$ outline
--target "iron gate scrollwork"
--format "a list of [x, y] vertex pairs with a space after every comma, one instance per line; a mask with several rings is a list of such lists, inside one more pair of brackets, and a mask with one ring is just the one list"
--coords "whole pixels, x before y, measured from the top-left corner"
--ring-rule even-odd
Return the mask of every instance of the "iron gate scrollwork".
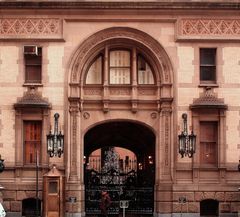
[[129, 206], [127, 210], [126, 208], [126, 213], [129, 213], [139, 215], [144, 215], [153, 214], [153, 186], [147, 185], [139, 178], [135, 169], [125, 173], [121, 173], [115, 169], [111, 169], [107, 171], [103, 172], [99, 172], [93, 169], [89, 170], [86, 169], [85, 173], [85, 177], [86, 193], [85, 197], [86, 215], [95, 215], [100, 213], [99, 205], [101, 198], [101, 191], [107, 191], [109, 194], [112, 202], [109, 210], [109, 214], [118, 214], [122, 211], [119, 206], [120, 200], [129, 200]]
[[125, 211], [128, 213], [139, 215], [153, 214], [154, 194], [153, 188], [154, 184], [154, 165], [150, 162], [147, 167], [138, 167], [137, 158], [134, 156], [125, 155], [125, 160], [122, 158], [114, 147], [106, 147], [101, 150], [101, 155], [90, 156], [85, 164], [85, 187], [86, 185], [85, 205], [86, 215], [96, 215], [100, 213], [101, 191], [107, 191], [111, 199], [111, 205], [108, 210], [108, 214], [118, 214], [123, 211], [120, 208], [120, 200], [128, 200], [129, 206]]

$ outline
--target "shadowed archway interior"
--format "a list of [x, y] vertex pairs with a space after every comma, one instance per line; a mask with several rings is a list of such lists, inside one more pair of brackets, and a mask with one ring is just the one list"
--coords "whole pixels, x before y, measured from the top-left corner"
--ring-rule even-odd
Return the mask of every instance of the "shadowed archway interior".
[[155, 144], [155, 136], [153, 132], [148, 128], [142, 125], [131, 122], [123, 122], [117, 121], [119, 122], [114, 122], [104, 123], [96, 126], [89, 130], [86, 134], [84, 138], [85, 150], [85, 155], [87, 156], [93, 151], [99, 148], [109, 146], [116, 146], [125, 148], [130, 150], [134, 152], [138, 156], [145, 154], [150, 154], [154, 156]]

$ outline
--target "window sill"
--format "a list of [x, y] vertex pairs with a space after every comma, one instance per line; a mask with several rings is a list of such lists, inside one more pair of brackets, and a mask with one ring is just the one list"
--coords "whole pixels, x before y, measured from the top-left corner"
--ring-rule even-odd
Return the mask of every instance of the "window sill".
[[197, 86], [199, 87], [219, 87], [219, 85], [218, 84], [208, 83], [202, 83]]
[[41, 87], [44, 85], [41, 83], [24, 83], [23, 85], [24, 87], [28, 87], [33, 86]]

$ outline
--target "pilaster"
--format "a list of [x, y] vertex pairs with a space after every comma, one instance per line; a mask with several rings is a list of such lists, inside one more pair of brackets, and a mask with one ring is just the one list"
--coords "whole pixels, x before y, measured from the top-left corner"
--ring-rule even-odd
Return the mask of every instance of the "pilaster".
[[76, 181], [80, 178], [78, 176], [77, 165], [77, 161], [78, 147], [77, 149], [79, 130], [78, 122], [79, 116], [79, 98], [71, 98], [70, 100], [69, 98], [70, 104], [69, 108], [70, 116], [70, 156], [69, 163], [70, 161], [70, 166], [69, 181], [75, 182]]

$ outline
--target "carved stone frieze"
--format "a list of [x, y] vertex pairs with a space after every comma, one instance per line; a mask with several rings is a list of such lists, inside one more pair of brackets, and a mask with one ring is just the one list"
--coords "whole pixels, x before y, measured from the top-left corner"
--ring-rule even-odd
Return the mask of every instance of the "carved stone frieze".
[[200, 208], [199, 205], [199, 203], [192, 202], [194, 203], [188, 203], [188, 212], [191, 213], [198, 213]]
[[176, 213], [180, 213], [181, 211], [181, 206], [183, 206], [179, 203], [173, 203], [173, 212]]
[[156, 93], [156, 89], [139, 89], [138, 92], [139, 95], [150, 95], [148, 96], [152, 95], [155, 95]]
[[216, 192], [215, 197], [216, 200], [220, 201], [224, 201], [225, 199], [225, 193], [223, 192]]
[[217, 19], [211, 18], [213, 19], [190, 18], [186, 18], [188, 19], [181, 19], [179, 23], [180, 23], [179, 28], [179, 35], [182, 36], [195, 36], [199, 37], [201, 36], [214, 37], [218, 37], [221, 36], [226, 38], [224, 39], [229, 39], [230, 36], [239, 38], [240, 36], [240, 20], [238, 19]]
[[225, 213], [228, 212], [226, 213], [230, 212], [230, 203], [221, 203], [220, 205], [220, 209], [219, 207], [221, 213]]
[[113, 88], [115, 89], [110, 89], [110, 94], [113, 95], [130, 95], [131, 94], [131, 90], [130, 89], [120, 88], [117, 89]]
[[4, 38], [7, 36], [25, 37], [27, 36], [29, 38], [34, 37], [32, 38], [39, 37], [44, 37], [61, 36], [62, 34], [62, 20], [61, 20], [57, 18], [3, 18], [1, 19], [0, 20], [0, 38]]
[[174, 192], [173, 195], [173, 199], [174, 201], [178, 201], [180, 197], [185, 197], [186, 198], [189, 203], [189, 201], [193, 202], [194, 200], [194, 193], [192, 192]]
[[91, 88], [87, 89], [84, 89], [84, 94], [87, 95], [101, 95], [102, 91], [101, 89]]
[[204, 192], [204, 199], [215, 199], [215, 192]]
[[240, 196], [240, 192], [226, 192], [226, 199], [225, 197], [226, 201], [236, 202], [239, 201]]
[[214, 199], [220, 201], [237, 201], [237, 198], [239, 198], [239, 194], [240, 194], [239, 192], [226, 192], [226, 194], [223, 192], [195, 192], [195, 200], [197, 201], [201, 201], [207, 199]]
[[195, 199], [196, 201], [200, 201], [204, 199], [204, 195], [203, 192], [195, 192]]

